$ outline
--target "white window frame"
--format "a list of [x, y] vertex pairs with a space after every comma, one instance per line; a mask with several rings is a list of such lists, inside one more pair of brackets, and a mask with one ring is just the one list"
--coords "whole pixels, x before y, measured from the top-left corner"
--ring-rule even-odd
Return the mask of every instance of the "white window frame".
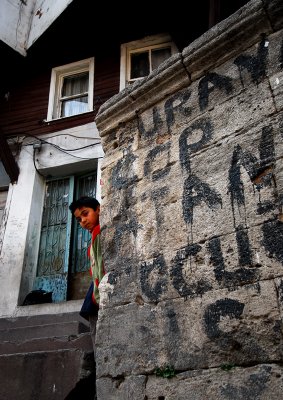
[[171, 51], [172, 55], [178, 52], [177, 46], [175, 44], [172, 40], [171, 36], [167, 34], [156, 35], [148, 36], [142, 39], [122, 44], [121, 47], [120, 70], [120, 91], [124, 89], [129, 83], [130, 77], [130, 59], [131, 53], [139, 51], [155, 49], [167, 47], [171, 46]]
[[52, 69], [49, 96], [48, 110], [47, 117], [47, 121], [51, 121], [55, 119], [70, 118], [68, 117], [60, 117], [60, 108], [59, 99], [63, 83], [65, 77], [80, 74], [78, 73], [89, 72], [88, 100], [88, 112], [93, 110], [93, 97], [94, 75], [94, 58], [89, 58], [83, 60], [58, 67]]

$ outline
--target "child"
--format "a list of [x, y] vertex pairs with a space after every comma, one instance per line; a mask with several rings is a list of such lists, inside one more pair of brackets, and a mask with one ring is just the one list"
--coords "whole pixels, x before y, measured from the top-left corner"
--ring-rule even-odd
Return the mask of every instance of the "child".
[[90, 270], [92, 277], [92, 282], [80, 312], [80, 315], [90, 321], [90, 332], [94, 346], [95, 340], [96, 325], [100, 299], [98, 285], [105, 274], [104, 265], [102, 257], [100, 238], [100, 226], [99, 222], [100, 204], [95, 198], [84, 196], [72, 202], [69, 207], [70, 210], [83, 229], [87, 229], [92, 235], [91, 243], [88, 249], [88, 255], [90, 259]]

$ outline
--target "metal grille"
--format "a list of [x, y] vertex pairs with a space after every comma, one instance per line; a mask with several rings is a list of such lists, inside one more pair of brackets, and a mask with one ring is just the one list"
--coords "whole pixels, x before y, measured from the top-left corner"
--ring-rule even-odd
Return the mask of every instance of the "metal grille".
[[[87, 254], [87, 249], [90, 244], [91, 238], [91, 234], [86, 230], [81, 228], [81, 227], [75, 220], [74, 235], [74, 252], [73, 261], [72, 272], [76, 273], [79, 272], [83, 272], [89, 269], [89, 260]], [[94, 173], [89, 175], [78, 178], [77, 183], [77, 189], [76, 198], [84, 196], [96, 197], [96, 173]]]
[[63, 273], [65, 265], [66, 249], [67, 225], [68, 219], [69, 191], [70, 189], [69, 178], [47, 182], [43, 213], [38, 265], [38, 271], [37, 276], [47, 276]]

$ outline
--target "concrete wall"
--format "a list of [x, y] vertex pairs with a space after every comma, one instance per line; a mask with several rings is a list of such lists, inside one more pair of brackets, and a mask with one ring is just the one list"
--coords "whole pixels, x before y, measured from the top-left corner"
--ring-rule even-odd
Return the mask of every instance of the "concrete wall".
[[[282, 207], [283, 149], [282, 143], [283, 111], [283, 5], [281, 0], [253, 0], [233, 15], [219, 24], [172, 58], [146, 79], [121, 92], [102, 106], [96, 120], [106, 155], [102, 170], [102, 213], [101, 218], [105, 264], [109, 275], [101, 286], [102, 306], [99, 316], [97, 336], [97, 391], [99, 400], [249, 399], [277, 399], [283, 397], [282, 359], [283, 243]], [[170, 370], [173, 378], [164, 377]]]

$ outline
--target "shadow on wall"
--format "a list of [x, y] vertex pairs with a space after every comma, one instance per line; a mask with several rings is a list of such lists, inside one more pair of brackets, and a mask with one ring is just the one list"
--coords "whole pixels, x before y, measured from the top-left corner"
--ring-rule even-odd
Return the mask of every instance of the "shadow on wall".
[[65, 398], [64, 400], [95, 400], [97, 399], [96, 394], [96, 389], [95, 384], [96, 376], [95, 372], [93, 372], [85, 378], [81, 379], [72, 390]]
[[24, 303], [23, 301], [23, 306], [28, 305], [40, 304], [45, 303], [52, 303], [52, 292], [48, 292], [44, 290], [40, 289], [38, 290], [34, 290], [29, 293], [25, 298]]

